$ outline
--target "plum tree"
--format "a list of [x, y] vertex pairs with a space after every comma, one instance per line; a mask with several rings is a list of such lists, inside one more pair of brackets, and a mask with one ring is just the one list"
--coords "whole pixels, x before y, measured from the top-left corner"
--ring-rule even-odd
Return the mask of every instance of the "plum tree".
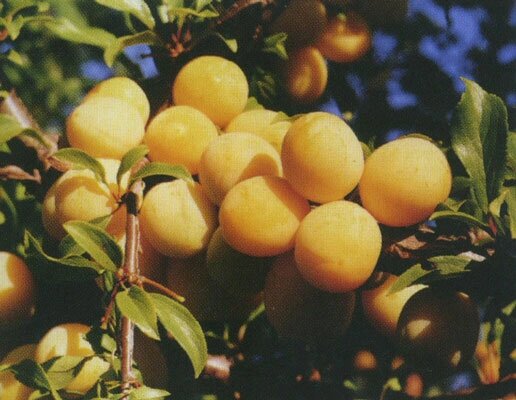
[[359, 186], [360, 196], [363, 206], [381, 223], [389, 226], [398, 227], [409, 226], [423, 221], [430, 216], [438, 204], [447, 198], [451, 189], [452, 177], [450, 167], [445, 156], [441, 150], [431, 142], [422, 138], [414, 137], [407, 137], [390, 142], [376, 149], [366, 161], [363, 174]]
[[48, 190], [43, 203], [42, 214], [43, 224], [49, 235], [58, 240], [62, 239], [65, 234], [62, 224], [72, 220], [90, 221], [102, 217], [112, 215], [106, 231], [117, 237], [123, 235], [125, 228], [125, 206], [119, 206], [114, 195], [122, 194], [127, 186], [128, 178], [127, 173], [123, 178], [119, 189], [116, 179], [116, 174], [121, 161], [110, 159], [99, 159], [106, 172], [106, 179], [108, 186], [98, 181], [93, 172], [89, 170], [70, 170], [64, 173]]
[[351, 321], [355, 304], [355, 293], [352, 291], [345, 293], [332, 294], [314, 287], [304, 280], [298, 270], [293, 254], [289, 252], [276, 258], [267, 276], [264, 292], [265, 309], [268, 320], [280, 335], [312, 343], [318, 343], [337, 338], [345, 333]]
[[295, 192], [284, 178], [269, 176], [260, 176], [248, 179], [239, 183], [228, 192], [220, 207], [219, 214], [219, 220], [224, 239], [235, 249], [245, 254], [260, 257], [275, 256], [293, 248], [295, 235], [301, 221], [310, 210], [309, 203]]
[[143, 233], [146, 238], [156, 250], [169, 257], [184, 258], [191, 257], [199, 253], [207, 247], [210, 239], [217, 226], [217, 214], [215, 206], [209, 201], [200, 184], [193, 182], [187, 182], [183, 180], [174, 180], [176, 181], [162, 183], [155, 186], [145, 196], [141, 210], [141, 225]]
[[187, 63], [179, 72], [175, 78], [172, 91], [174, 103], [178, 105], [186, 105], [196, 108], [205, 114], [218, 126], [222, 128], [226, 126], [229, 121], [244, 110], [247, 101], [249, 90], [247, 79], [244, 73], [238, 65], [231, 61], [218, 56], [200, 56]]
[[88, 101], [95, 96], [112, 97], [123, 100], [132, 105], [138, 110], [145, 125], [150, 115], [150, 105], [146, 95], [142, 89], [136, 82], [129, 78], [120, 76], [121, 77], [115, 77], [101, 81], [90, 90], [83, 101], [84, 102]]
[[282, 176], [282, 170], [281, 161], [279, 155], [271, 145], [263, 139], [250, 133], [229, 133], [218, 137], [210, 143], [202, 155], [199, 167], [199, 179], [206, 193], [213, 203], [220, 205], [228, 191], [239, 182], [252, 177], [263, 175]]
[[426, 371], [433, 371], [438, 374], [445, 374], [468, 362], [471, 358], [475, 350], [479, 333], [479, 314], [475, 304], [470, 297], [463, 293], [435, 288], [425, 288], [412, 296], [406, 304], [399, 318], [397, 333], [399, 345], [405, 357], [413, 363]]
[[326, 24], [327, 12], [323, 3], [317, 0], [291, 0], [282, 12], [273, 22], [270, 27], [271, 33], [279, 33], [283, 32], [287, 34], [287, 38], [286, 43], [288, 48], [298, 48], [307, 46], [316, 41], [318, 37], [323, 31]]
[[361, 295], [362, 305], [364, 314], [367, 319], [376, 330], [385, 335], [392, 338], [395, 336], [398, 321], [403, 308], [408, 300], [417, 292], [425, 287], [425, 285], [413, 285], [405, 288], [397, 292], [389, 293], [392, 287], [398, 278], [394, 275], [383, 272], [378, 274], [379, 278], [376, 286], [370, 289], [362, 290]]
[[25, 262], [18, 256], [9, 252], [1, 251], [0, 254], [0, 328], [11, 327], [25, 323], [33, 316], [36, 297], [36, 287], [34, 279], [31, 272]]
[[[3, 400], [27, 400], [33, 392], [35, 390], [26, 386], [16, 379], [14, 375], [11, 372], [5, 371], [0, 373], [0, 398]], [[36, 345], [32, 344], [27, 344], [16, 348], [10, 352], [0, 361], [0, 365], [11, 365], [16, 364], [26, 359], [33, 359]]]
[[380, 255], [382, 239], [378, 224], [368, 212], [356, 203], [345, 201], [335, 201], [320, 206], [312, 210], [302, 221], [296, 236], [295, 247], [295, 258], [301, 275], [310, 283], [316, 287], [331, 292], [345, 292], [353, 290], [360, 286], [371, 276]]
[[283, 79], [286, 90], [292, 99], [298, 103], [307, 104], [315, 103], [323, 94], [326, 88], [328, 80], [328, 69], [324, 58], [319, 50], [315, 47], [302, 47], [291, 52], [287, 61], [284, 67], [283, 75]]
[[255, 109], [251, 110], [245, 111], [233, 118], [225, 128], [225, 133], [238, 133], [245, 132], [255, 134], [261, 137], [271, 144], [278, 152], [280, 155], [283, 141], [285, 135], [291, 125], [290, 121], [277, 117], [280, 116], [278, 112], [266, 109]]
[[351, 129], [345, 122], [336, 116], [325, 112], [311, 112], [299, 118], [294, 122], [284, 138], [281, 157], [285, 177], [296, 191], [306, 198], [315, 202], [322, 203], [341, 199], [353, 190], [358, 183], [362, 173], [364, 165], [363, 153], [360, 143]]
[[66, 137], [71, 146], [81, 149], [94, 157], [121, 159], [125, 153], [142, 142], [145, 132], [145, 124], [137, 108], [123, 99], [96, 95], [90, 98], [75, 109], [66, 121]]
[[330, 19], [324, 31], [317, 41], [316, 46], [323, 56], [329, 60], [337, 62], [352, 62], [361, 58], [368, 52], [371, 47], [372, 39], [372, 34], [365, 20], [357, 14], [351, 13], [343, 17], [338, 15]]
[[80, 371], [64, 389], [72, 394], [83, 394], [93, 387], [101, 375], [108, 371], [110, 364], [99, 357], [95, 355], [90, 343], [84, 338], [90, 329], [88, 326], [77, 323], [66, 323], [54, 327], [47, 332], [41, 339], [37, 345], [35, 352], [35, 360], [39, 363], [43, 363], [55, 357], [64, 356], [92, 357], [85, 361]]
[[149, 157], [154, 161], [169, 163], [173, 165], [178, 164], [184, 165], [192, 174], [197, 174], [200, 160], [202, 154], [210, 142], [218, 136], [218, 132], [216, 127], [205, 114], [190, 106], [174, 106], [166, 109], [153, 118], [149, 125], [145, 134], [145, 143], [149, 148]]
[[271, 264], [273, 259], [269, 257], [253, 257], [239, 252], [232, 248], [223, 238], [221, 229], [217, 228], [211, 239], [207, 250], [206, 261], [207, 271], [211, 278], [227, 291], [232, 294], [241, 295], [253, 293], [257, 293], [263, 289], [265, 276]]

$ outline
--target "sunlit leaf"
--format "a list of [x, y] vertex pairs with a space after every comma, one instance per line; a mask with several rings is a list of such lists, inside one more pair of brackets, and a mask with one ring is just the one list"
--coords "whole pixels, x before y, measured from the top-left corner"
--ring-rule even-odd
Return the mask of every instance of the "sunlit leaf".
[[121, 161], [119, 168], [117, 172], [117, 182], [120, 186], [123, 175], [136, 165], [140, 161], [149, 153], [149, 148], [145, 145], [141, 145], [132, 149], [124, 155]]
[[133, 322], [148, 336], [159, 341], [159, 336], [157, 322], [157, 310], [149, 294], [148, 294], [142, 289], [136, 286], [133, 286], [129, 289], [118, 293], [116, 297], [116, 304], [122, 314], [128, 318]]
[[155, 22], [150, 9], [144, 0], [95, 0], [97, 3], [105, 6], [119, 11], [126, 12], [132, 15], [142, 22], [148, 29], [153, 29], [155, 25]]
[[106, 183], [106, 173], [104, 168], [102, 164], [97, 160], [83, 151], [75, 148], [65, 148], [54, 153], [52, 157], [56, 159], [60, 162], [65, 164], [68, 168], [73, 169], [79, 170], [86, 169], [92, 171], [97, 179], [105, 183]]
[[129, 187], [138, 180], [153, 176], [167, 176], [185, 180], [192, 181], [191, 175], [187, 169], [184, 166], [178, 165], [173, 166], [165, 163], [153, 162], [144, 166], [130, 178]]

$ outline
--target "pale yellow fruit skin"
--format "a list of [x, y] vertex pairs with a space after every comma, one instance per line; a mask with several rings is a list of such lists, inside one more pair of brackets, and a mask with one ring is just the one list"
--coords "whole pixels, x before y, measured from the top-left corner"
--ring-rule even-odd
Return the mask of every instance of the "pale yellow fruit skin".
[[328, 70], [325, 59], [317, 48], [313, 47], [304, 47], [290, 53], [289, 58], [285, 65], [283, 77], [286, 90], [292, 99], [299, 103], [308, 104], [316, 102], [323, 94], [326, 88], [328, 81]]
[[324, 112], [312, 112], [296, 120], [287, 133], [284, 140], [281, 157], [284, 171], [284, 175], [296, 191], [306, 198], [318, 203], [324, 203], [341, 199], [353, 190], [360, 180], [364, 166], [363, 152], [359, 141], [349, 126], [338, 117]]
[[433, 288], [426, 288], [413, 295], [406, 304], [400, 316], [397, 331], [399, 345], [407, 359], [423, 368], [428, 368], [438, 374], [447, 374], [469, 361], [473, 355], [477, 344], [480, 326], [478, 311], [474, 302], [464, 293], [440, 290]]
[[211, 279], [207, 270], [205, 253], [188, 259], [169, 259], [166, 270], [167, 284], [168, 287], [186, 298], [183, 305], [188, 308], [195, 318], [201, 321], [219, 321], [242, 320], [248, 317], [249, 313], [258, 306], [261, 300], [261, 295], [251, 294], [247, 296], [238, 296], [230, 295]]
[[315, 0], [291, 0], [285, 9], [273, 22], [270, 29], [272, 33], [286, 32], [287, 36], [286, 44], [288, 48], [300, 48], [312, 44], [323, 31], [326, 23], [327, 13], [325, 6], [321, 1]]
[[140, 220], [143, 233], [152, 246], [161, 253], [169, 257], [182, 258], [192, 257], [207, 248], [210, 239], [217, 226], [217, 212], [215, 206], [211, 203], [201, 187], [198, 183], [175, 180], [175, 181], [162, 183], [155, 186], [145, 196], [141, 210], [141, 216]]
[[382, 240], [378, 224], [368, 212], [357, 204], [347, 201], [335, 201], [318, 207], [312, 210], [302, 221], [296, 236], [295, 251], [295, 258], [301, 275], [311, 284], [323, 290], [331, 292], [345, 292], [353, 290], [362, 285], [371, 275], [379, 258]]
[[366, 161], [364, 171], [359, 186], [361, 200], [364, 207], [381, 223], [389, 226], [398, 227], [409, 226], [426, 220], [432, 213], [438, 204], [446, 199], [450, 193], [452, 178], [450, 167], [445, 156], [439, 148], [429, 141], [419, 138], [410, 137], [396, 140], [388, 143], [375, 150]]
[[218, 126], [222, 128], [226, 126], [229, 121], [244, 110], [247, 101], [249, 90], [247, 79], [244, 73], [238, 65], [231, 61], [218, 56], [200, 56], [187, 63], [179, 72], [175, 79], [172, 90], [174, 104], [179, 105], [186, 105], [194, 107], [205, 114]]
[[132, 105], [137, 109], [145, 125], [149, 117], [150, 111], [150, 105], [145, 93], [137, 83], [131, 79], [126, 77], [114, 77], [100, 82], [89, 91], [83, 102], [88, 101], [95, 96], [114, 97], [123, 100]]
[[[56, 326], [47, 332], [39, 342], [36, 348], [35, 355], [35, 361], [39, 363], [43, 363], [55, 357], [69, 355], [67, 356], [89, 357], [94, 355], [94, 351], [89, 343], [84, 337], [90, 329], [88, 326], [77, 323], [68, 323]], [[98, 357], [94, 357], [85, 363], [78, 375], [66, 386], [65, 390], [82, 394], [86, 393], [109, 368], [109, 363]]]
[[220, 205], [228, 191], [239, 182], [252, 177], [263, 175], [282, 176], [282, 170], [281, 161], [279, 155], [273, 147], [263, 139], [250, 133], [229, 133], [218, 137], [211, 142], [203, 153], [199, 167], [199, 180], [208, 196], [215, 204]]
[[149, 155], [152, 161], [162, 162], [174, 165], [179, 164], [184, 166], [193, 174], [197, 174], [200, 160], [202, 154], [211, 141], [215, 139], [218, 135], [218, 130], [208, 117], [201, 112], [189, 106], [174, 106], [168, 108], [160, 113], [150, 122], [145, 135], [145, 142], [149, 148]]
[[291, 125], [291, 122], [287, 120], [279, 120], [275, 122], [279, 112], [265, 109], [255, 109], [253, 110], [245, 111], [233, 118], [230, 123], [226, 126], [225, 131], [227, 133], [235, 133], [246, 132], [254, 134], [261, 137], [271, 144], [277, 151], [280, 155], [283, 141], [285, 135]]
[[230, 246], [245, 254], [258, 257], [274, 256], [292, 249], [294, 245], [295, 235], [301, 221], [310, 210], [309, 203], [292, 189], [286, 180], [280, 177], [262, 176], [248, 179], [239, 183], [230, 190], [221, 205], [219, 212], [219, 220], [223, 236]]
[[[15, 378], [11, 372], [0, 372], [0, 399], [5, 400], [27, 400], [34, 390], [31, 388], [24, 385]], [[5, 364], [14, 365], [26, 359], [33, 359], [36, 345], [32, 344], [28, 344], [19, 347], [11, 351], [4, 359], [0, 361], [0, 365]]]
[[365, 290], [361, 292], [362, 305], [365, 317], [377, 331], [388, 337], [392, 338], [395, 336], [397, 324], [401, 313], [407, 301], [416, 293], [426, 287], [426, 285], [413, 285], [405, 288], [395, 293], [389, 294], [390, 289], [399, 278], [394, 275], [382, 272], [381, 283], [380, 285], [370, 290]]
[[308, 342], [320, 344], [325, 340], [337, 338], [345, 333], [351, 321], [355, 303], [355, 292], [333, 294], [322, 291], [312, 286], [302, 278], [298, 270], [292, 253], [286, 253], [277, 258], [267, 276], [264, 295], [266, 315], [271, 324], [280, 335]]
[[2, 251], [0, 254], [0, 327], [7, 326], [15, 326], [28, 321], [32, 316], [34, 312], [36, 286], [31, 272], [25, 262], [21, 258], [14, 254]]
[[95, 157], [121, 159], [128, 151], [142, 142], [145, 131], [144, 121], [136, 108], [126, 101], [114, 97], [94, 96], [77, 107], [68, 118], [66, 122], [66, 136], [71, 146], [78, 148]]
[[371, 32], [365, 20], [356, 14], [349, 14], [344, 18], [334, 17], [330, 19], [323, 33], [320, 37], [316, 45], [323, 56], [329, 60], [342, 63], [355, 61], [363, 57], [371, 48], [372, 38]]
[[147, 386], [154, 388], [165, 389], [168, 387], [168, 367], [166, 359], [160, 347], [159, 342], [150, 338], [144, 334], [139, 329], [135, 329], [134, 336], [134, 350], [133, 357], [143, 377], [143, 383]]
[[[96, 179], [92, 171], [86, 170], [69, 170], [60, 177], [47, 192], [43, 205], [43, 223], [49, 234], [56, 239], [60, 240], [66, 234], [62, 227], [64, 223], [73, 220], [90, 221], [113, 213], [111, 219], [106, 228], [107, 232], [118, 238], [124, 235], [126, 215], [125, 206], [119, 207], [113, 194], [117, 195], [119, 190], [116, 181], [116, 173], [121, 162], [113, 159], [98, 159], [106, 171], [106, 178], [109, 188]], [[128, 174], [126, 174], [121, 181], [120, 195], [124, 192], [127, 186]]]

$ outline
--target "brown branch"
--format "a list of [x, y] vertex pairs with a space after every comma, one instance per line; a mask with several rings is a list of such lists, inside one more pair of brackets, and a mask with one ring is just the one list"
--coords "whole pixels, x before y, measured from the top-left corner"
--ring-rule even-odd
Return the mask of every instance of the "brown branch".
[[159, 290], [168, 296], [180, 302], [184, 302], [185, 298], [179, 294], [174, 291], [155, 281], [144, 276], [139, 275], [136, 279], [142, 283], [142, 284], [146, 284], [155, 288]]
[[7, 165], [7, 166], [0, 168], [0, 180], [22, 180], [33, 181], [41, 184], [41, 176], [38, 170], [36, 168], [33, 172], [33, 174], [28, 173], [18, 166], [14, 165]]

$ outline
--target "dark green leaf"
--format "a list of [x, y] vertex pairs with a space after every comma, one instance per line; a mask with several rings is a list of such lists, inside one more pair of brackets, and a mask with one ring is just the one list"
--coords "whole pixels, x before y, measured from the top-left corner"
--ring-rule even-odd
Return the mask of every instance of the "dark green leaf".
[[111, 236], [98, 226], [88, 222], [82, 221], [69, 221], [62, 225], [65, 230], [74, 240], [82, 248], [104, 269], [109, 271], [116, 272], [122, 265], [123, 257], [123, 253], [120, 247]]
[[132, 15], [142, 22], [148, 29], [153, 29], [155, 25], [155, 22], [151, 12], [148, 6], [144, 0], [94, 0], [98, 3], [105, 6], [119, 11], [126, 12]]
[[144, 166], [137, 172], [132, 176], [129, 183], [129, 188], [135, 181], [143, 179], [152, 176], [162, 175], [164, 176], [168, 176], [189, 181], [193, 181], [191, 175], [186, 168], [180, 165], [175, 165], [175, 166], [163, 163], [156, 162], [152, 162]]
[[136, 286], [133, 286], [129, 289], [118, 293], [116, 297], [116, 304], [122, 314], [132, 321], [148, 336], [159, 341], [159, 336], [157, 322], [157, 310], [149, 294], [148, 294], [142, 289]]
[[97, 179], [105, 183], [106, 183], [106, 174], [105, 170], [103, 166], [100, 162], [83, 151], [75, 148], [65, 148], [54, 153], [52, 157], [65, 164], [71, 169], [81, 170], [86, 169], [92, 171]]
[[420, 283], [421, 279], [433, 272], [434, 271], [426, 269], [420, 264], [416, 264], [408, 269], [403, 273], [399, 276], [395, 283], [391, 286], [389, 293], [391, 294], [400, 291], [409, 286]]
[[116, 39], [114, 35], [104, 29], [93, 27], [76, 24], [66, 18], [59, 18], [46, 22], [45, 25], [52, 33], [62, 39], [81, 44], [85, 44], [105, 48], [109, 47]]
[[440, 276], [449, 276], [459, 273], [468, 272], [467, 268], [472, 262], [470, 258], [459, 256], [446, 255], [444, 256], [437, 256], [427, 259], [434, 267], [438, 272]]
[[141, 145], [132, 149], [124, 155], [121, 161], [119, 168], [117, 172], [117, 182], [119, 186], [120, 186], [123, 175], [133, 167], [147, 155], [150, 149], [145, 145]]
[[9, 368], [13, 371], [16, 378], [25, 385], [46, 392], [50, 392], [55, 400], [61, 400], [60, 396], [52, 385], [42, 366], [31, 360], [25, 360]]
[[136, 389], [130, 393], [129, 400], [136, 400], [153, 399], [157, 400], [159, 399], [163, 399], [170, 395], [170, 393], [164, 390], [159, 389], [155, 389], [145, 386], [143, 386]]
[[507, 210], [508, 220], [509, 220], [508, 224], [511, 234], [511, 239], [516, 239], [516, 186], [514, 186], [509, 189], [509, 192], [506, 198]]
[[505, 161], [507, 133], [508, 129], [507, 120], [507, 112], [502, 100], [496, 96], [487, 93], [478, 85], [471, 81], [464, 79], [466, 90], [461, 99], [454, 114], [451, 131], [452, 147], [471, 178], [471, 186], [472, 196], [478, 204], [483, 213], [487, 214], [489, 201], [497, 197], [502, 184], [505, 171]]
[[264, 39], [262, 51], [267, 53], [271, 53], [276, 55], [283, 60], [287, 60], [288, 56], [285, 45], [287, 38], [287, 34], [283, 32], [282, 32], [268, 36]]
[[446, 218], [455, 220], [460, 221], [470, 226], [477, 227], [486, 231], [490, 233], [490, 229], [488, 225], [477, 219], [473, 216], [469, 214], [463, 212], [453, 211], [437, 211], [432, 214], [429, 218], [429, 220], [437, 220]]
[[141, 44], [145, 44], [153, 46], [159, 46], [164, 47], [165, 43], [153, 32], [149, 30], [145, 31], [134, 34], [121, 37], [112, 42], [110, 45], [105, 48], [104, 55], [104, 60], [107, 65], [111, 67], [114, 63], [117, 56], [126, 48], [134, 45]]
[[516, 132], [510, 132], [508, 136], [507, 143], [507, 168], [505, 176], [505, 179], [510, 180], [516, 180]]
[[46, 372], [47, 376], [53, 387], [57, 390], [64, 388], [76, 377], [87, 359], [79, 356], [63, 356], [54, 358], [44, 363], [42, 366]]
[[177, 302], [163, 295], [155, 293], [151, 293], [150, 295], [157, 311], [159, 320], [167, 331], [174, 337], [190, 358], [194, 369], [195, 376], [198, 377], [202, 371], [207, 361], [207, 344], [201, 326], [188, 310], [188, 309]]

